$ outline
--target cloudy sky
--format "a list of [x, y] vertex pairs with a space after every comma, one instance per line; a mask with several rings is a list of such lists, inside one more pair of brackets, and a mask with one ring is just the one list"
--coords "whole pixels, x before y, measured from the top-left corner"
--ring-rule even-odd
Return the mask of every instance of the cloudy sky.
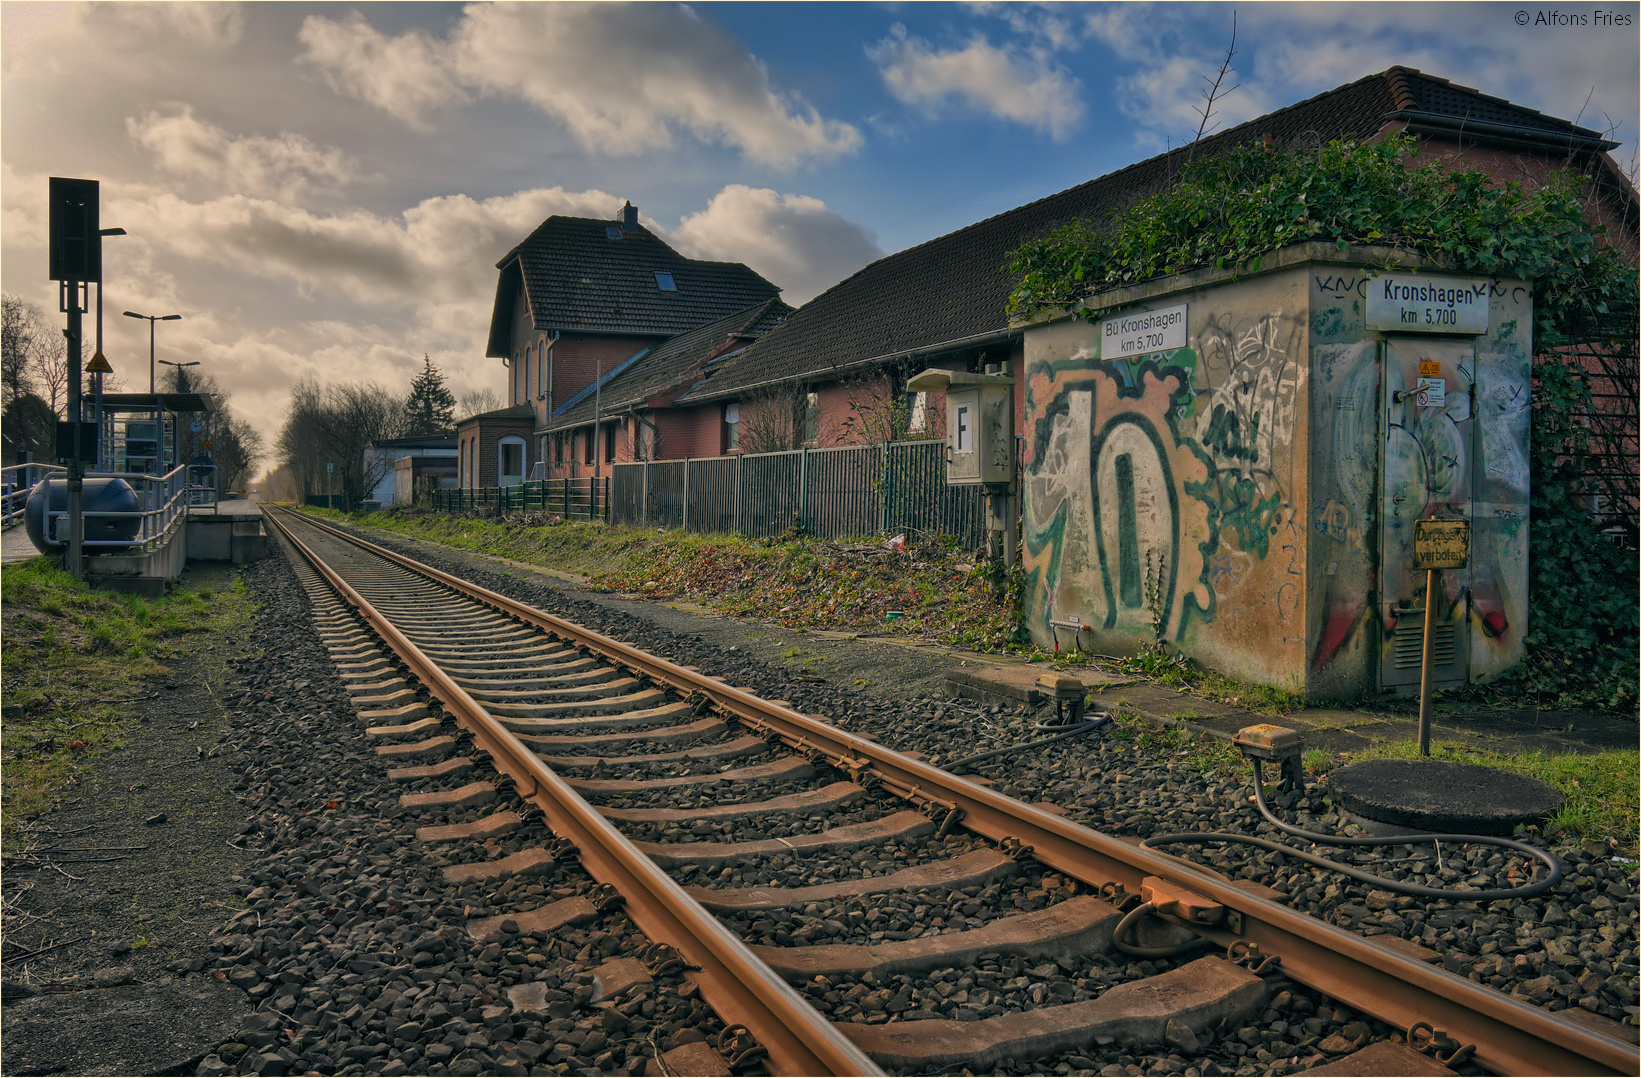
[[689, 256], [748, 262], [799, 304], [874, 259], [1181, 144], [1197, 132], [1204, 75], [1218, 68], [1236, 23], [1235, 90], [1214, 112], [1224, 127], [1399, 63], [1605, 131], [1625, 144], [1613, 155], [1630, 165], [1638, 128], [1637, 4], [1556, 7], [1558, 26], [1513, 3], [1113, 4], [640, 4], [52, 3], [0, 2], [0, 263], [5, 291], [57, 309], [45, 259], [47, 176], [80, 176], [102, 181], [102, 222], [130, 233], [105, 242], [105, 351], [130, 388], [146, 387], [147, 326], [118, 312], [184, 315], [159, 329], [160, 358], [199, 361], [233, 392], [236, 409], [271, 435], [281, 423], [288, 385], [299, 378], [370, 379], [405, 388], [427, 353], [457, 390], [504, 386], [500, 362], [482, 357], [498, 258], [551, 213], [609, 217], [631, 199], [648, 225]]

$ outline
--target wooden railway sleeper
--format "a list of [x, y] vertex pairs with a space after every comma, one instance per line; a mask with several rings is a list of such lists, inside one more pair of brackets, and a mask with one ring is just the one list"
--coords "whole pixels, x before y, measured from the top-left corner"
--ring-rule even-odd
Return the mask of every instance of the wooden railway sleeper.
[[1477, 1046], [1473, 1044], [1462, 1045], [1444, 1030], [1434, 1028], [1429, 1022], [1419, 1021], [1411, 1025], [1407, 1031], [1407, 1045], [1414, 1050], [1431, 1057], [1444, 1066], [1454, 1068], [1468, 1059], [1475, 1051]]

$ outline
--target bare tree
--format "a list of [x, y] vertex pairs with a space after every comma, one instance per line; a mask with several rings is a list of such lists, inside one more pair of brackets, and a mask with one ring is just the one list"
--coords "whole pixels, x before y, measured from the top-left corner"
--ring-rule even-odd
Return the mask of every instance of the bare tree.
[[1236, 52], [1235, 48], [1236, 34], [1236, 14], [1233, 8], [1233, 23], [1231, 39], [1227, 52], [1215, 76], [1210, 80], [1207, 75], [1202, 76], [1208, 87], [1201, 92], [1206, 104], [1201, 108], [1192, 110], [1198, 112], [1202, 119], [1192, 143], [1199, 140], [1213, 129], [1210, 124], [1215, 104], [1238, 88], [1239, 84], [1222, 89], [1225, 79], [1231, 72], [1231, 64]]
[[468, 391], [459, 397], [455, 413], [458, 423], [474, 415], [499, 409], [504, 406], [502, 400], [493, 389], [487, 387], [479, 390]]
[[223, 489], [236, 489], [249, 479], [252, 472], [265, 453], [264, 437], [247, 421], [235, 415], [230, 404], [230, 395], [213, 375], [198, 368], [184, 367], [167, 367], [161, 378], [161, 391], [168, 393], [196, 393], [209, 397], [212, 403], [211, 444], [207, 451], [217, 466]]
[[291, 410], [278, 438], [277, 449], [303, 493], [322, 493], [329, 487], [353, 504], [365, 498], [395, 466], [389, 454], [370, 452], [375, 443], [400, 436], [404, 428], [404, 399], [373, 383], [347, 383], [322, 386], [315, 381], [303, 381], [293, 387]]
[[4, 358], [0, 371], [0, 389], [3, 393], [3, 403], [7, 405], [26, 394], [35, 393], [37, 384], [37, 352], [49, 339], [43, 314], [37, 306], [11, 294], [3, 294], [3, 319], [0, 323], [0, 357]]
[[774, 452], [801, 448], [808, 438], [810, 395], [804, 387], [797, 384], [771, 387], [739, 403], [738, 445], [746, 453]]

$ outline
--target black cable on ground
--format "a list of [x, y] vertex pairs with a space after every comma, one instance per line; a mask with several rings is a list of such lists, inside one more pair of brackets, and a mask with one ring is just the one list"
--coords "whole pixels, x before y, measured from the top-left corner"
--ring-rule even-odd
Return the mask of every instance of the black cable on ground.
[[1189, 842], [1220, 842], [1252, 845], [1284, 854], [1386, 890], [1420, 897], [1480, 902], [1506, 898], [1527, 898], [1543, 893], [1561, 880], [1564, 871], [1561, 862], [1551, 853], [1528, 844], [1510, 839], [1467, 834], [1401, 834], [1382, 837], [1352, 837], [1311, 832], [1283, 822], [1272, 813], [1265, 802], [1260, 759], [1251, 757], [1254, 773], [1253, 785], [1257, 807], [1267, 820], [1284, 832], [1314, 844], [1334, 846], [1386, 846], [1447, 841], [1462, 844], [1485, 844], [1506, 847], [1544, 862], [1550, 870], [1548, 877], [1519, 887], [1471, 891], [1432, 887], [1382, 877], [1284, 844], [1252, 836], [1209, 832], [1160, 835], [1145, 839], [1141, 845], [1148, 847]]
[[1039, 730], [1060, 730], [1053, 736], [990, 750], [940, 766], [951, 774], [962, 774], [960, 769], [996, 756], [1043, 746], [1081, 734], [1091, 733], [1107, 724], [1111, 718], [1110, 714], [1104, 711], [1083, 713], [1080, 721], [1070, 724], [1061, 716], [1037, 722], [1033, 728]]

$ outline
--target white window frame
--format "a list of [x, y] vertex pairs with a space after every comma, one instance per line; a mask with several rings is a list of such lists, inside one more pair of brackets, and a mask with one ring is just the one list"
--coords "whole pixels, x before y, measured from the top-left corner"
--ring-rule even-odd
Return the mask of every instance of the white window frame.
[[509, 474], [504, 470], [505, 452], [508, 447], [517, 446], [519, 451], [519, 470], [516, 474], [518, 478], [518, 484], [523, 484], [527, 457], [527, 443], [523, 437], [516, 435], [508, 435], [499, 439], [496, 446], [497, 458], [497, 472], [498, 486], [508, 486], [517, 485], [506, 481]]

